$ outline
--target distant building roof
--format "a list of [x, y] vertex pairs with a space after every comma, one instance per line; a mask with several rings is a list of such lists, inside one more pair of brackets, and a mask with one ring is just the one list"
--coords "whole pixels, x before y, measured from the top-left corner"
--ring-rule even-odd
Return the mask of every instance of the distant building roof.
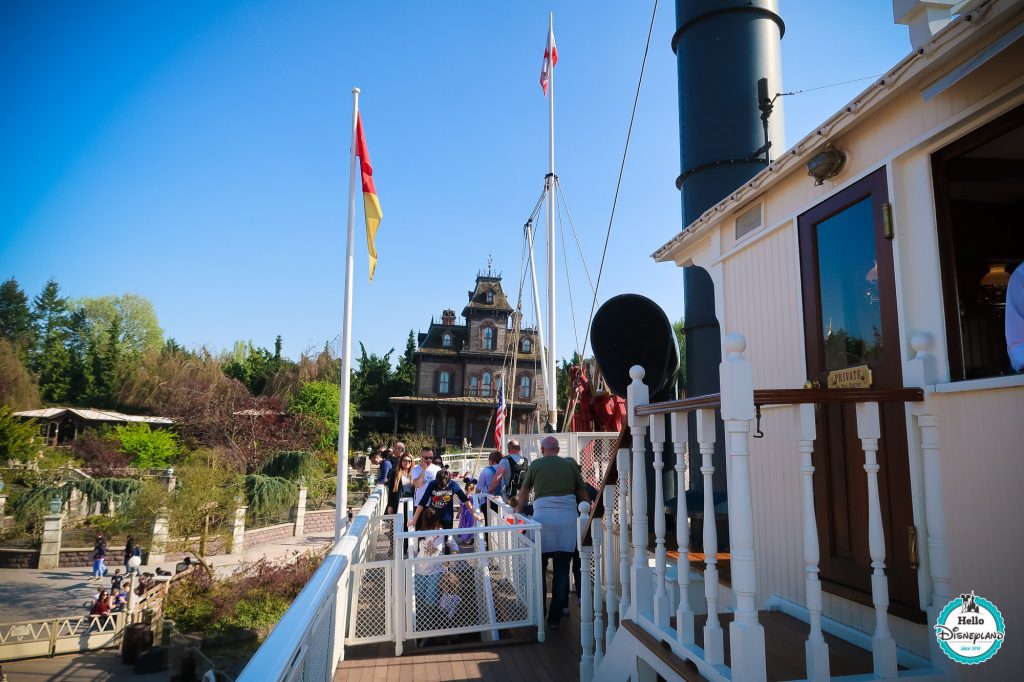
[[90, 421], [161, 424], [169, 425], [174, 423], [172, 419], [165, 417], [130, 415], [114, 411], [88, 408], [74, 408], [55, 407], [42, 409], [14, 412], [13, 416], [29, 419], [53, 419], [68, 413], [73, 414], [83, 420]]

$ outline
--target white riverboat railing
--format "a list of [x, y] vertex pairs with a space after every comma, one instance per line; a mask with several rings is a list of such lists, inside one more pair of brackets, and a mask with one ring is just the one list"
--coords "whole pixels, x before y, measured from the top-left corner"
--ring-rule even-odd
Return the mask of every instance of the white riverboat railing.
[[[815, 428], [815, 404], [855, 403], [857, 432], [864, 454], [863, 469], [867, 485], [867, 524], [869, 536], [871, 586], [874, 628], [860, 639], [871, 649], [873, 674], [859, 679], [947, 679], [948, 661], [933, 650], [931, 660], [900, 658], [890, 622], [885, 546], [879, 485], [880, 402], [909, 402], [922, 445], [932, 594], [929, 614], [949, 599], [949, 553], [945, 538], [936, 419], [926, 393], [919, 388], [888, 389], [754, 390], [751, 366], [743, 356], [747, 340], [733, 333], [723, 340], [727, 355], [720, 367], [721, 395], [650, 404], [643, 367], [632, 367], [628, 395], [628, 424], [632, 445], [618, 450], [614, 485], [605, 485], [598, 513], [591, 518], [590, 505], [581, 503], [578, 529], [582, 567], [580, 680], [630, 680], [642, 658], [650, 669], [669, 677], [673, 674], [630, 633], [639, 628], [682, 661], [690, 661], [708, 681], [766, 681], [765, 631], [758, 614], [754, 535], [755, 513], [750, 463], [750, 428], [760, 405], [792, 405], [796, 437], [791, 475], [800, 476], [802, 518], [792, 519], [802, 531], [807, 620], [806, 680], [830, 681], [829, 649], [823, 634], [822, 589], [819, 577], [819, 541], [814, 502], [812, 453], [817, 435]], [[712, 494], [704, 494], [702, 515], [703, 599], [691, 587], [689, 564], [685, 559], [672, 566], [667, 562], [666, 483], [675, 477], [675, 548], [679, 557], [688, 557], [690, 533], [685, 491], [691, 457], [698, 457], [705, 490], [712, 490], [717, 419], [724, 421], [731, 579], [727, 590], [719, 583], [717, 510]], [[930, 342], [920, 334], [911, 341], [917, 355], [908, 365], [909, 384], [924, 388], [929, 382]], [[727, 609], [733, 612], [728, 626], [730, 653], [727, 666], [721, 616]], [[689, 452], [690, 413], [694, 418], [699, 452]], [[676, 456], [674, 471], [665, 471], [666, 444]], [[648, 490], [647, 468], [654, 468], [653, 490]], [[653, 497], [655, 514], [648, 520], [648, 499]], [[654, 539], [653, 566], [649, 546], [650, 530]]]

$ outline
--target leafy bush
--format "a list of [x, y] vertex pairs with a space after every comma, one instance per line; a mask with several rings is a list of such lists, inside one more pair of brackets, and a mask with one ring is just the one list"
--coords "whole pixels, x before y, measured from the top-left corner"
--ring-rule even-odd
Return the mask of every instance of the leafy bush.
[[109, 477], [123, 472], [130, 464], [129, 456], [118, 450], [119, 442], [109, 437], [103, 437], [91, 430], [72, 441], [71, 449], [94, 476]]
[[24, 421], [12, 415], [12, 411], [7, 405], [0, 405], [0, 458], [27, 461], [35, 457], [37, 448], [34, 444], [34, 439], [39, 430], [34, 420]]
[[206, 571], [198, 570], [179, 580], [173, 581], [166, 605], [167, 617], [175, 621], [177, 628], [183, 632], [197, 632], [214, 635], [241, 629], [253, 629], [265, 632], [279, 620], [289, 605], [317, 570], [327, 552], [326, 548], [301, 554], [294, 552], [284, 564], [264, 559], [240, 565], [233, 574], [222, 578], [213, 578]]
[[132, 457], [132, 465], [141, 468], [165, 468], [170, 465], [179, 452], [176, 434], [162, 429], [152, 430], [148, 424], [138, 423], [126, 426], [118, 426], [115, 430], [115, 437], [119, 442], [121, 451]]

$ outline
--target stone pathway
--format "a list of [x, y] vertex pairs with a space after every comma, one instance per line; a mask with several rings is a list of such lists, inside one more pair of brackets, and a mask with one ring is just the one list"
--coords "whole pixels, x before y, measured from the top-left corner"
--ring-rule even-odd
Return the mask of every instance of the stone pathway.
[[[98, 588], [109, 586], [109, 576], [102, 581], [89, 581], [89, 570], [84, 568], [50, 570], [0, 569], [0, 622], [12, 622], [70, 615], [87, 611]], [[46, 679], [66, 682], [126, 682], [130, 680], [151, 680], [155, 682], [170, 680], [170, 671], [141, 676], [134, 675], [130, 666], [122, 664], [117, 648], [78, 654], [0, 663], [10, 682], [41, 682]], [[208, 559], [218, 574], [232, 573], [242, 561], [251, 562], [261, 558], [278, 559], [329, 545], [333, 542], [333, 532], [289, 538], [248, 548], [243, 555], [214, 556]], [[163, 569], [173, 571], [175, 561], [159, 564]], [[142, 567], [144, 571], [154, 572], [155, 566]]]

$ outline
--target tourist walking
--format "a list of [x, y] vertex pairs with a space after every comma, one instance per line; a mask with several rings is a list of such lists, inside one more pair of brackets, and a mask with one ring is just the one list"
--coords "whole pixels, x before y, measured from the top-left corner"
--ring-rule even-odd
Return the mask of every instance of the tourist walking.
[[549, 559], [553, 562], [551, 592], [551, 601], [547, 610], [547, 622], [550, 629], [557, 630], [568, 602], [570, 561], [576, 549], [576, 539], [577, 503], [587, 499], [586, 487], [579, 469], [572, 459], [559, 457], [559, 445], [556, 437], [548, 436], [541, 443], [542, 457], [531, 464], [523, 479], [519, 494], [517, 511], [522, 512], [533, 494], [533, 519], [542, 525], [541, 542], [542, 561], [545, 566]]
[[454, 522], [454, 500], [457, 496], [463, 504], [469, 504], [469, 499], [458, 483], [451, 479], [451, 475], [448, 470], [444, 469], [437, 473], [435, 478], [427, 487], [419, 501], [411, 523], [411, 527], [417, 527], [417, 523], [426, 508], [432, 509], [441, 527], [447, 529], [452, 529]]
[[415, 491], [414, 494], [414, 503], [418, 505], [429, 483], [433, 481], [437, 472], [441, 471], [441, 467], [434, 463], [434, 455], [433, 448], [429, 446], [424, 446], [420, 454], [421, 460], [412, 470], [413, 483]]
[[92, 573], [89, 580], [101, 580], [106, 572], [106, 567], [105, 560], [107, 552], [107, 542], [102, 534], [96, 534], [92, 556]]
[[396, 464], [387, 483], [388, 494], [386, 511], [388, 515], [398, 513], [402, 498], [413, 498], [415, 491], [413, 480], [413, 460], [411, 455], [404, 454], [396, 460]]
[[[489, 494], [490, 488], [497, 471], [498, 466], [502, 459], [501, 451], [495, 450], [488, 455], [488, 465], [483, 468], [479, 473], [477, 477], [477, 491], [482, 494]], [[480, 505], [480, 512], [486, 514], [486, 499]]]
[[487, 491], [488, 493], [502, 496], [505, 502], [510, 502], [511, 497], [517, 496], [529, 462], [521, 453], [521, 448], [517, 439], [510, 439], [507, 444], [508, 455], [502, 457]]

